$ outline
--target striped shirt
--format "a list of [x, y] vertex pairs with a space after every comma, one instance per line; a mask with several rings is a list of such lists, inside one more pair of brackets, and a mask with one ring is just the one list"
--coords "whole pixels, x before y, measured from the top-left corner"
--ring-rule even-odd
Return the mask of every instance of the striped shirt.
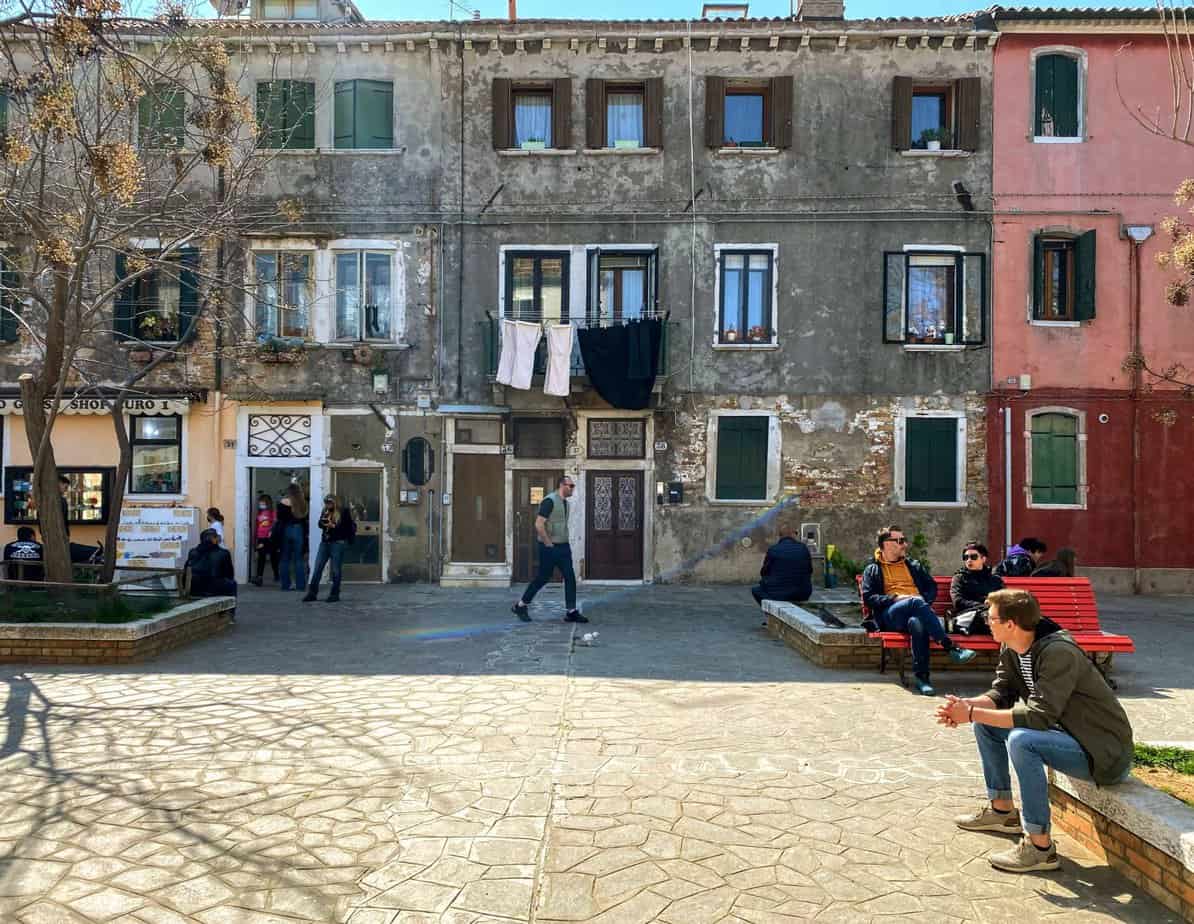
[[1030, 653], [1018, 654], [1021, 673], [1027, 687], [1030, 695], [1035, 695], [1035, 685], [1033, 675], [1033, 670], [1032, 657]]

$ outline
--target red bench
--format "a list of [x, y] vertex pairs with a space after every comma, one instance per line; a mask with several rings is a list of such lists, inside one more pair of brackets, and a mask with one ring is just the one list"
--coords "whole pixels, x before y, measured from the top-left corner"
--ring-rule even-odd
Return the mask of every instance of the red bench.
[[[1093, 661], [1107, 676], [1110, 666], [1110, 656], [1116, 653], [1134, 653], [1135, 647], [1131, 637], [1104, 632], [1100, 625], [1093, 589], [1088, 578], [1004, 578], [1004, 587], [1028, 590], [1036, 597], [1045, 616], [1070, 632], [1078, 646], [1088, 653]], [[882, 646], [880, 671], [885, 673], [888, 650], [899, 651], [898, 665], [901, 682], [905, 679], [905, 652], [911, 648], [909, 635], [900, 632], [876, 631], [868, 633], [868, 637], [878, 639]], [[935, 576], [939, 594], [931, 607], [948, 628], [953, 611], [949, 593], [951, 578]], [[996, 651], [1000, 646], [992, 637], [983, 635], [973, 636], [951, 633], [950, 638], [961, 646], [979, 651]], [[863, 601], [862, 610], [864, 619], [873, 618]], [[1099, 664], [1098, 654], [1108, 654], [1104, 664]], [[858, 584], [861, 601], [861, 575]], [[1115, 685], [1108, 675], [1109, 684]]]

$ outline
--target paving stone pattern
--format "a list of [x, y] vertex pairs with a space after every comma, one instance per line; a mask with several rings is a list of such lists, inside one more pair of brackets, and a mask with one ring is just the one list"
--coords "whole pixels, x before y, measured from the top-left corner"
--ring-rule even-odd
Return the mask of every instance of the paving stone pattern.
[[[1068, 841], [1061, 873], [1017, 877], [992, 871], [984, 857], [1006, 841], [953, 829], [950, 817], [979, 803], [982, 789], [971, 737], [932, 724], [931, 703], [870, 672], [835, 672], [816, 667], [765, 634], [743, 588], [656, 587], [584, 592], [592, 626], [563, 624], [557, 587], [536, 600], [531, 626], [512, 620], [507, 592], [347, 585], [341, 605], [305, 605], [273, 588], [245, 592], [234, 630], [144, 665], [103, 668], [6, 667], [5, 735], [0, 752], [0, 920], [32, 924], [280, 924], [297, 921], [372, 924], [595, 921], [603, 924], [824, 921], [1168, 921], [1171, 914]], [[1187, 600], [1107, 600], [1104, 621], [1137, 637], [1142, 653], [1117, 664], [1121, 692], [1142, 739], [1191, 739], [1194, 668], [1164, 640], [1194, 627]], [[968, 694], [986, 688], [980, 675], [949, 674], [941, 686]], [[596, 630], [596, 645], [582, 645], [580, 633]]]

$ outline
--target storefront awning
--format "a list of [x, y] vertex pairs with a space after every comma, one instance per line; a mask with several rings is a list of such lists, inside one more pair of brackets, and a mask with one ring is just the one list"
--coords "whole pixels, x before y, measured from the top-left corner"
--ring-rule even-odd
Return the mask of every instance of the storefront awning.
[[[138, 397], [125, 399], [124, 410], [128, 415], [184, 415], [189, 412], [190, 397]], [[116, 399], [109, 397], [79, 397], [71, 399], [63, 399], [60, 405], [59, 413], [69, 415], [93, 415], [108, 414]], [[0, 397], [0, 416], [22, 414], [22, 399], [15, 397]]]

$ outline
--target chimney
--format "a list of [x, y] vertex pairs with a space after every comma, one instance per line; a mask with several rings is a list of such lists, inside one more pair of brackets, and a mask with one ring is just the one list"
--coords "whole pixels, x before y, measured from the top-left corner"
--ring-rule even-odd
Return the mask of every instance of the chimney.
[[797, 0], [795, 15], [796, 21], [844, 21], [844, 0]]
[[511, 21], [517, 21], [517, 5], [516, 0], [508, 0], [508, 19]]

